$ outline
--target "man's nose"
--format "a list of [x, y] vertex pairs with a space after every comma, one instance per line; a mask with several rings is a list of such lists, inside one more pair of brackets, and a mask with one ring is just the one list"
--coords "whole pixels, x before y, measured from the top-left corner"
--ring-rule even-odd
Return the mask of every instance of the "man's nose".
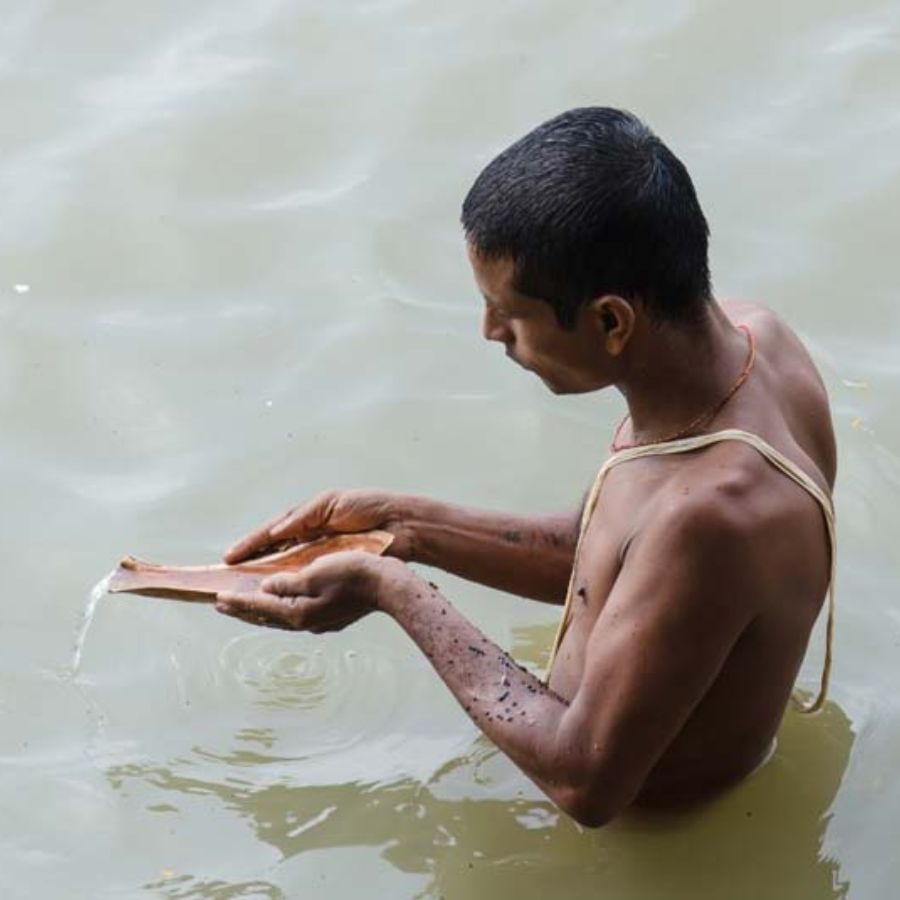
[[506, 342], [506, 328], [504, 324], [498, 321], [489, 307], [486, 307], [483, 314], [482, 329], [482, 333], [484, 338], [489, 341]]

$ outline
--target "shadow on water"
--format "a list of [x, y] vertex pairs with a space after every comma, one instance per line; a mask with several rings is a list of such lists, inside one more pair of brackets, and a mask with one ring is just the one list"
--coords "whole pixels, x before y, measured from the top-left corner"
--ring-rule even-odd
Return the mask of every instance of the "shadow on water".
[[[214, 797], [229, 811], [250, 823], [260, 841], [278, 850], [282, 860], [259, 876], [278, 878], [237, 884], [183, 875], [145, 885], [155, 895], [174, 898], [290, 897], [297, 868], [288, 861], [325, 848], [370, 848], [395, 872], [420, 875], [426, 885], [415, 897], [582, 897], [599, 895], [636, 900], [646, 898], [817, 898], [846, 898], [849, 886], [842, 882], [837, 861], [824, 857], [821, 849], [830, 809], [848, 761], [853, 738], [849, 720], [835, 704], [829, 704], [819, 716], [808, 718], [789, 711], [782, 727], [775, 755], [764, 768], [724, 797], [685, 813], [630, 813], [601, 831], [584, 831], [544, 801], [523, 797], [523, 785], [504, 758], [479, 740], [469, 756], [452, 761], [426, 785], [408, 780], [379, 787], [354, 784], [321, 786], [259, 785], [247, 780], [247, 766], [242, 766], [241, 779], [189, 777], [165, 767], [124, 765], [106, 772], [116, 790], [138, 781], [175, 803], [174, 794]], [[371, 884], [369, 896], [380, 896], [377, 885]]]

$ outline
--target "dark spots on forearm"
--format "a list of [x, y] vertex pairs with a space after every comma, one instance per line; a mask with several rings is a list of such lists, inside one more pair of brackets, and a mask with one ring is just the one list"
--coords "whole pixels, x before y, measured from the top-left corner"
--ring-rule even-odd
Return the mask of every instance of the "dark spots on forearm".
[[516, 544], [521, 544], [523, 539], [522, 532], [517, 530], [508, 530], [503, 533], [503, 539], [509, 543]]
[[585, 605], [588, 603], [588, 595], [587, 590], [583, 585], [576, 591], [576, 594], [582, 601]]
[[[430, 584], [421, 591], [422, 606], [415, 608], [413, 623], [418, 630], [418, 643], [424, 654], [463, 704], [467, 716], [488, 735], [498, 735], [509, 726], [521, 730], [539, 726], [545, 715], [555, 714], [547, 701], [552, 698], [568, 707], [567, 702], [550, 690], [546, 684], [478, 629], [459, 620], [452, 605], [438, 593], [436, 585]], [[447, 617], [451, 610], [455, 616]]]
[[560, 554], [570, 555], [574, 550], [577, 544], [580, 532], [580, 515], [577, 521], [572, 521], [571, 525], [560, 520], [540, 533], [540, 542], [546, 548]]

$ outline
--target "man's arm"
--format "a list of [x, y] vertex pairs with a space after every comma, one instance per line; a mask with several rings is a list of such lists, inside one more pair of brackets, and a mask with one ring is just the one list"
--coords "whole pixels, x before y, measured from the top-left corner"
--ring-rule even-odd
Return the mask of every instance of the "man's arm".
[[231, 565], [274, 548], [285, 540], [312, 540], [326, 535], [356, 533], [378, 528], [390, 532], [395, 538], [387, 553], [400, 559], [434, 566], [472, 581], [532, 599], [559, 604], [563, 603], [573, 562], [579, 517], [577, 513], [526, 517], [462, 507], [426, 498], [370, 489], [328, 491], [274, 519], [238, 542], [224, 556]]
[[[668, 514], [656, 526], [633, 541], [613, 589], [587, 640], [583, 672], [575, 694], [567, 702], [517, 665], [433, 589], [387, 592], [380, 604], [416, 642], [473, 721], [560, 807], [588, 827], [605, 823], [634, 800], [653, 767], [714, 682], [738, 638], [749, 623], [757, 596], [752, 575], [758, 562], [755, 544], [740, 523], [697, 505]], [[589, 582], [596, 563], [588, 545], [580, 569]]]
[[575, 544], [578, 536], [578, 515], [574, 513], [525, 517], [458, 506], [420, 497], [405, 497], [402, 506], [412, 535], [410, 560], [435, 567], [480, 584], [532, 599], [557, 604], [563, 604], [574, 559]]

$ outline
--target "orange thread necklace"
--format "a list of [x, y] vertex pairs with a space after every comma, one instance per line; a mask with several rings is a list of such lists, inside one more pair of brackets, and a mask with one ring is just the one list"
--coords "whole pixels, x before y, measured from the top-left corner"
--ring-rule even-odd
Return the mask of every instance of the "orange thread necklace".
[[631, 415], [627, 413], [620, 422], [614, 433], [610, 448], [613, 453], [642, 446], [652, 443], [665, 443], [677, 440], [687, 436], [711, 422], [732, 398], [747, 380], [754, 366], [756, 355], [756, 344], [754, 335], [748, 325], [741, 324], [736, 327], [746, 334], [749, 347], [747, 360], [740, 374], [723, 398], [707, 410], [703, 412], [682, 428], [658, 441], [640, 441], [619, 443], [619, 437], [622, 430]]

